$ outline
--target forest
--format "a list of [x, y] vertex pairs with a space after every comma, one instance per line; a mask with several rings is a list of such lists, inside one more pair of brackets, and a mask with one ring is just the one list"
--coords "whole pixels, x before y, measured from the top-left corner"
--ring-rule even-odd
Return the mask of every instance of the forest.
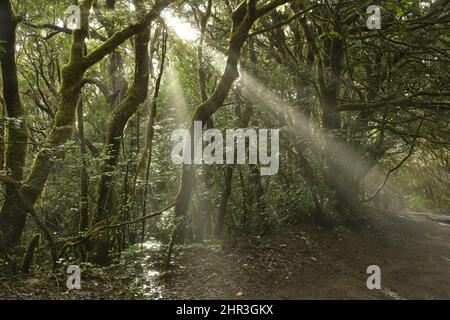
[[[0, 4], [0, 299], [450, 299], [450, 0], [1, 0]], [[381, 271], [381, 287], [369, 288], [369, 265]]]

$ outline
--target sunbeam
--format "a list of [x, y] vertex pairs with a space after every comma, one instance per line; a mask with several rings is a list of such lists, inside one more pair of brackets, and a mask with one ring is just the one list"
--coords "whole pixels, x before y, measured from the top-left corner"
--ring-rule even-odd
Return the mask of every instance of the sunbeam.
[[[374, 164], [366, 160], [346, 142], [332, 137], [319, 127], [312, 121], [298, 108], [282, 99], [278, 95], [268, 88], [260, 81], [256, 79], [245, 70], [240, 67], [240, 83], [251, 100], [258, 101], [257, 107], [270, 112], [287, 125], [285, 129], [289, 130], [295, 136], [303, 141], [308, 142], [307, 145], [313, 147], [316, 153], [322, 156], [323, 165], [328, 165], [323, 159], [330, 158], [337, 164], [339, 169], [348, 177], [365, 177], [366, 192], [375, 192], [384, 180], [385, 176]], [[354, 190], [348, 186], [347, 196], [352, 199]], [[389, 183], [391, 190], [394, 184]]]
[[167, 86], [169, 95], [169, 103], [171, 107], [174, 111], [175, 118], [178, 123], [182, 124], [186, 122], [189, 118], [188, 111], [188, 106], [181, 83], [178, 77], [175, 69], [173, 65], [174, 64], [170, 64], [167, 69], [168, 81], [169, 82]]

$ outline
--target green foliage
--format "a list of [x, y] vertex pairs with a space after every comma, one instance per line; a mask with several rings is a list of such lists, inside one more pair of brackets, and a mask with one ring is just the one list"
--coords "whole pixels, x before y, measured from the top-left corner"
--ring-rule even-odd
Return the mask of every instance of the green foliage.
[[[363, 203], [376, 192], [390, 169], [395, 168], [412, 149], [410, 157], [391, 174], [378, 199], [390, 204], [395, 197], [403, 199], [406, 207], [415, 210], [449, 211], [450, 205], [448, 177], [449, 105], [449, 35], [448, 17], [440, 15], [450, 7], [435, 7], [438, 1], [377, 1], [382, 8], [384, 29], [378, 33], [365, 30], [365, 1], [346, 2], [330, 8], [319, 6], [300, 16], [295, 5], [285, 5], [262, 17], [255, 24], [242, 50], [239, 62], [240, 79], [235, 82], [224, 103], [212, 117], [214, 127], [221, 131], [242, 126], [254, 128], [281, 128], [280, 170], [276, 176], [260, 176], [260, 166], [234, 165], [231, 192], [225, 203], [225, 235], [231, 238], [244, 234], [260, 235], [288, 224], [307, 222], [341, 224], [360, 220], [368, 207], [376, 205], [374, 200]], [[174, 30], [168, 30], [167, 52], [156, 108], [148, 180], [146, 168], [137, 168], [142, 155], [147, 153], [147, 126], [163, 51], [162, 23], [153, 20], [149, 48], [152, 54], [150, 95], [126, 124], [123, 135], [116, 137], [121, 146], [119, 162], [114, 170], [104, 171], [102, 166], [112, 157], [106, 151], [106, 131], [108, 120], [132, 83], [135, 73], [134, 39], [130, 37], [116, 48], [115, 52], [87, 70], [84, 77], [95, 80], [106, 88], [89, 82], [82, 89], [85, 150], [81, 150], [77, 120], [62, 129], [67, 133], [72, 127], [77, 129], [67, 143], [48, 143], [47, 139], [53, 127], [61, 98], [61, 71], [69, 60], [72, 35], [41, 26], [47, 24], [62, 26], [66, 7], [70, 1], [18, 2], [18, 9], [28, 12], [26, 23], [19, 24], [16, 49], [19, 89], [30, 139], [22, 184], [31, 170], [35, 155], [40, 151], [56, 150], [55, 156], [43, 163], [55, 162], [42, 194], [34, 206], [37, 215], [49, 229], [56, 240], [57, 251], [61, 250], [68, 239], [87, 237], [88, 232], [80, 233], [81, 168], [87, 173], [87, 202], [91, 229], [97, 204], [96, 185], [105, 174], [111, 178], [112, 210], [108, 223], [126, 223], [109, 231], [109, 245], [114, 257], [113, 264], [133, 274], [149, 254], [138, 245], [153, 236], [164, 243], [160, 251], [152, 253], [152, 259], [163, 262], [177, 221], [174, 208], [143, 222], [134, 220], [172, 204], [180, 190], [181, 167], [173, 164], [171, 158], [173, 143], [170, 138], [175, 129], [188, 128], [195, 109], [200, 103], [199, 71], [204, 72], [208, 97], [212, 95], [222, 77], [231, 24], [232, 1], [214, 1], [213, 14], [208, 20], [200, 65], [198, 42], [180, 39]], [[183, 247], [220, 252], [221, 246], [211, 242], [226, 189], [224, 174], [229, 165], [214, 165], [203, 180], [203, 167], [199, 166], [186, 220], [188, 242], [200, 242]], [[120, 30], [134, 21], [136, 14], [130, 11], [129, 1], [118, 0], [114, 10], [104, 10], [104, 1], [98, 1], [102, 17], [92, 14], [90, 34], [84, 49], [88, 53], [99, 47], [112, 32]], [[68, 264], [82, 265], [89, 273], [101, 275], [102, 269], [85, 261], [83, 249], [93, 247], [94, 237], [66, 251], [57, 268], [61, 273]], [[170, 6], [170, 12], [198, 30], [199, 14], [205, 12], [204, 0]], [[2, 155], [7, 145], [8, 129], [24, 123], [3, 113], [2, 118]], [[49, 267], [48, 238], [42, 238], [42, 249], [36, 252], [38, 263]], [[28, 219], [23, 238], [29, 239], [42, 230], [35, 220]], [[17, 248], [15, 254], [22, 256], [26, 248]], [[317, 3], [313, 1], [303, 1], [306, 8]], [[0, 54], [4, 54], [4, 41], [0, 41]], [[9, 176], [11, 167], [1, 170]], [[0, 259], [0, 268], [4, 269], [6, 262]], [[328, 125], [330, 117], [337, 125]], [[247, 107], [251, 112], [245, 120]]]

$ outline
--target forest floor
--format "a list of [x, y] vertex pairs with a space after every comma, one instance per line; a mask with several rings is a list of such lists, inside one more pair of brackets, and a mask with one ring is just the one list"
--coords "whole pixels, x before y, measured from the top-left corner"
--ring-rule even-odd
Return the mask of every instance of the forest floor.
[[[450, 299], [450, 223], [450, 217], [431, 214], [422, 214], [410, 212], [404, 212], [399, 214], [387, 213], [372, 216], [366, 227], [356, 231], [323, 229], [310, 225], [291, 227], [261, 238], [250, 237], [240, 239], [234, 247], [226, 246], [221, 253], [199, 248], [187, 251], [177, 260], [178, 270], [174, 277], [167, 279], [165, 297], [171, 299], [183, 298], [188, 299]], [[366, 283], [368, 275], [366, 271], [369, 265], [378, 265], [381, 269], [381, 282], [382, 290], [368, 290]]]
[[[14, 279], [0, 281], [0, 298], [37, 299], [47, 298], [54, 299], [254, 299], [450, 299], [450, 217], [423, 213], [404, 212], [371, 215], [365, 227], [355, 230], [340, 228], [331, 230], [307, 224], [286, 227], [261, 237], [245, 236], [233, 241], [215, 242], [188, 246], [178, 250], [172, 268], [162, 272], [147, 259], [158, 247], [150, 247], [139, 263], [140, 269], [130, 269], [127, 276], [123, 270], [113, 268], [99, 274], [83, 276], [82, 290], [66, 292], [64, 283], [48, 277], [46, 285], [31, 275], [26, 281]], [[381, 269], [381, 290], [368, 290], [366, 284], [367, 276], [366, 270], [369, 265], [378, 265]]]

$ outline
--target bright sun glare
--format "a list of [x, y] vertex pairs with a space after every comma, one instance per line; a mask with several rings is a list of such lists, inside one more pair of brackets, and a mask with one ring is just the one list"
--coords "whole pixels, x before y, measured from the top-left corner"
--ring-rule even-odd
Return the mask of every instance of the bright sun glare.
[[196, 41], [199, 37], [199, 32], [188, 23], [176, 16], [169, 10], [164, 10], [161, 14], [165, 21], [168, 27], [176, 33], [178, 37], [183, 40], [191, 42]]

